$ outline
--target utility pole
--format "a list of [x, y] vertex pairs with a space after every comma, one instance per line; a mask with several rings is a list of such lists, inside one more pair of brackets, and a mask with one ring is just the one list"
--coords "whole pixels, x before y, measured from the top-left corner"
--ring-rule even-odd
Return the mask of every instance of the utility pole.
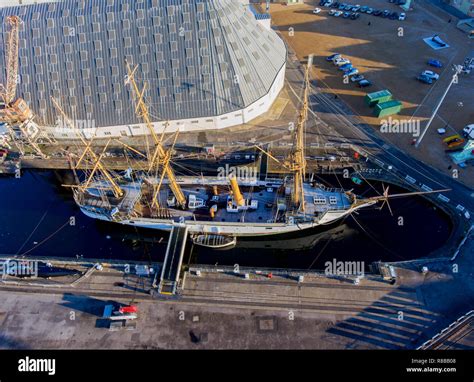
[[457, 83], [459, 75], [460, 74], [462, 70], [462, 65], [458, 65], [454, 67], [455, 73], [453, 76], [451, 81], [439, 102], [434, 111], [424, 130], [415, 145], [416, 148], [420, 148], [419, 147], [423, 139], [432, 123], [438, 112], [445, 99], [451, 88], [454, 83]]

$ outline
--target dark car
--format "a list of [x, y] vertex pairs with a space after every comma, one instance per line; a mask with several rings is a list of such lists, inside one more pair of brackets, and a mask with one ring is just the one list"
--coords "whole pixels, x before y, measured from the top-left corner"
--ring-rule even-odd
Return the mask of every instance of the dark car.
[[392, 12], [388, 10], [384, 10], [382, 14], [382, 17], [385, 18], [389, 17], [389, 16], [391, 13]]
[[392, 20], [397, 20], [399, 18], [399, 14], [397, 12], [393, 12], [389, 15], [389, 19]]
[[345, 64], [341, 66], [338, 68], [340, 71], [344, 71], [348, 69], [352, 69], [353, 67], [352, 63], [349, 63]]
[[428, 61], [428, 65], [439, 68], [443, 67], [443, 65], [439, 60], [431, 59]]
[[326, 2], [326, 0], [322, 0], [319, 2], [319, 6], [324, 6], [324, 5]]
[[371, 86], [373, 84], [369, 81], [364, 79], [365, 80], [362, 80], [358, 82], [358, 86], [361, 88], [363, 88]]
[[423, 83], [428, 84], [432, 84], [433, 82], [433, 80], [429, 77], [425, 75], [419, 75], [417, 78], [417, 80]]
[[343, 17], [344, 18], [349, 18], [351, 14], [350, 12], [344, 12]]
[[351, 82], [359, 82], [365, 79], [366, 78], [362, 75], [355, 75], [351, 77]]
[[358, 13], [352, 13], [350, 16], [351, 19], [354, 20], [358, 19], [360, 16], [360, 14]]
[[340, 10], [344, 10], [346, 6], [346, 4], [345, 3], [341, 3], [338, 8]]
[[340, 4], [339, 2], [335, 2], [330, 6], [333, 8], [338, 8]]
[[374, 16], [380, 16], [383, 12], [384, 11], [378, 10], [374, 10], [373, 13]]

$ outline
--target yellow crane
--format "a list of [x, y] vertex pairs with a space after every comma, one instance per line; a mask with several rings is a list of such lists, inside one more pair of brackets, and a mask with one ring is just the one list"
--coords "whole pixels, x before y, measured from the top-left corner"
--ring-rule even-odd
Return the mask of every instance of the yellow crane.
[[0, 96], [3, 100], [4, 106], [0, 111], [0, 120], [12, 124], [24, 122], [33, 118], [33, 115], [27, 103], [21, 98], [16, 98], [17, 87], [19, 82], [19, 34], [22, 21], [18, 16], [8, 16], [6, 20], [8, 31], [8, 35], [6, 45], [6, 55], [5, 59], [7, 76], [5, 85], [0, 85]]
[[[168, 178], [170, 188], [176, 199], [177, 203], [181, 208], [185, 208], [186, 204], [186, 198], [179, 185], [176, 180], [176, 177], [173, 170], [169, 164], [170, 160], [169, 154], [164, 149], [162, 144], [163, 136], [160, 138], [156, 132], [150, 118], [148, 107], [144, 100], [145, 87], [141, 92], [136, 82], [135, 76], [138, 66], [132, 70], [129, 64], [127, 62], [128, 77], [127, 75], [126, 84], [130, 85], [136, 97], [136, 113], [139, 118], [143, 119], [152, 137], [156, 147], [154, 152], [150, 159], [150, 166], [149, 171], [158, 167], [162, 162], [164, 175]], [[158, 202], [157, 199], [159, 191], [159, 186], [158, 188], [158, 193], [155, 189], [154, 196], [153, 205], [158, 206]]]
[[[102, 154], [98, 156], [92, 149], [92, 142], [87, 142], [79, 132], [77, 134], [85, 148], [84, 152], [76, 164], [76, 169], [88, 155], [94, 163], [94, 167], [92, 171], [84, 185], [77, 187], [84, 191], [88, 188], [95, 174], [99, 171], [103, 174], [110, 184], [115, 197], [119, 198], [124, 196], [124, 192], [118, 184], [112, 175], [103, 164], [102, 161], [104, 154], [110, 142], [108, 142]], [[64, 121], [72, 130], [76, 130], [76, 129], [73, 123], [64, 111], [57, 100], [53, 97], [51, 97], [52, 103], [61, 115]]]

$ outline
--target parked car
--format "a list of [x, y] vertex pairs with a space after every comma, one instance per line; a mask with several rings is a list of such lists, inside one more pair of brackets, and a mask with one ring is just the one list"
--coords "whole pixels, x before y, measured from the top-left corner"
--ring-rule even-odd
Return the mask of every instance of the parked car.
[[362, 80], [358, 82], [358, 86], [361, 88], [369, 87], [373, 84], [371, 82], [365, 79], [363, 80]]
[[319, 8], [315, 8], [313, 11], [314, 14], [319, 14], [321, 11], [321, 9]]
[[351, 11], [353, 6], [351, 5], [346, 5], [344, 9], [346, 11]]
[[431, 78], [433, 80], [438, 80], [440, 75], [432, 71], [426, 70], [422, 72], [421, 75], [424, 76]]
[[359, 74], [360, 75], [355, 75], [351, 77], [351, 82], [359, 82], [365, 79], [365, 77], [364, 76]]
[[336, 59], [341, 57], [342, 56], [338, 53], [335, 53], [331, 55], [327, 57], [326, 56], [326, 61], [332, 61]]
[[361, 6], [360, 5], [356, 5], [354, 6], [353, 6], [351, 10], [353, 11], [351, 12], [358, 12], [360, 10]]
[[334, 14], [335, 17], [339, 17], [344, 13], [342, 11], [338, 11]]
[[438, 60], [434, 59], [431, 59], [428, 61], [428, 65], [433, 67], [442, 68], [443, 66], [443, 64]]
[[327, 0], [324, 5], [324, 6], [329, 7], [331, 6], [334, 1], [332, 0]]
[[474, 124], [473, 124], [466, 126], [463, 130], [463, 135], [467, 138], [474, 140]]
[[417, 80], [423, 83], [428, 84], [432, 84], [433, 80], [430, 78], [426, 76], [420, 75], [417, 78]]
[[351, 14], [350, 12], [344, 12], [343, 17], [344, 18], [349, 18]]
[[388, 10], [384, 10], [381, 16], [384, 18], [390, 17], [389, 16], [391, 13], [392, 12]]
[[391, 20], [397, 20], [399, 18], [399, 14], [397, 12], [393, 12], [387, 17]]
[[343, 60], [348, 60], [340, 55], [336, 55], [332, 60], [333, 64], [335, 64], [340, 61]]
[[350, 70], [345, 72], [345, 75], [349, 76], [349, 77], [359, 74], [359, 72], [357, 68], [353, 68]]
[[368, 6], [362, 6], [359, 11], [362, 13], [366, 13], [369, 8]]
[[335, 61], [334, 62], [335, 65], [339, 67], [340, 66], [350, 63], [352, 63], [349, 60], [344, 58], [340, 58]]
[[326, 0], [322, 0], [319, 2], [319, 6], [323, 6], [326, 2]]
[[378, 16], [382, 15], [383, 11], [379, 10], [374, 10], [373, 13], [374, 16]]
[[406, 13], [402, 12], [399, 17], [399, 20], [402, 21], [406, 20]]
[[335, 9], [331, 9], [328, 13], [328, 15], [333, 16], [335, 16], [333, 15], [337, 12], [336, 11]]
[[341, 3], [338, 8], [338, 9], [342, 11], [343, 10], [344, 10], [347, 5], [348, 4], [342, 3]]
[[337, 2], [335, 2], [330, 6], [333, 8], [338, 8], [340, 4], [340, 3], [336, 1]]
[[349, 64], [345, 64], [339, 67], [339, 70], [343, 71], [348, 69], [352, 69], [352, 67], [353, 67], [351, 63], [347, 63]]
[[359, 13], [355, 13], [355, 12], [351, 14], [350, 18], [353, 20], [355, 20], [359, 18], [360, 16], [360, 14]]
[[369, 7], [365, 12], [365, 13], [369, 14], [373, 14], [374, 10], [374, 9]]

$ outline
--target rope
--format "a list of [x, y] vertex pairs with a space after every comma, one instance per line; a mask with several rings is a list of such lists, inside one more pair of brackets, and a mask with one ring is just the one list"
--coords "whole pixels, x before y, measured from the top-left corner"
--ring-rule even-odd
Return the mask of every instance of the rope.
[[51, 206], [53, 203], [52, 201], [49, 206], [42, 216], [34, 229], [27, 238], [22, 245], [18, 250], [16, 254], [17, 256], [21, 251], [24, 247], [25, 247], [27, 243], [31, 238], [37, 230], [47, 215]]
[[48, 241], [61, 231], [63, 229], [67, 226], [71, 224], [70, 223], [69, 218], [68, 221], [57, 230], [42, 241], [39, 243], [33, 248], [21, 254], [20, 256], [24, 256], [29, 253], [35, 250], [42, 245]]

